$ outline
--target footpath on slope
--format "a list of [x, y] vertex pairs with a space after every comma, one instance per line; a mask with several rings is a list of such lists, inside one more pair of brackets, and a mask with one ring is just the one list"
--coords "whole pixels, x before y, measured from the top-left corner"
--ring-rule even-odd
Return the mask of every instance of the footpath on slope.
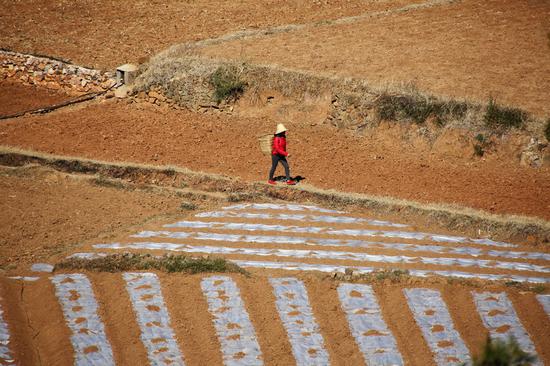
[[[316, 126], [291, 123], [288, 139], [291, 173], [306, 178], [301, 183], [325, 189], [393, 197], [427, 203], [443, 203], [480, 209], [491, 213], [527, 215], [550, 220], [550, 168], [534, 169], [512, 165], [495, 157], [483, 159], [471, 156], [470, 146], [466, 145], [462, 156], [445, 150], [433, 151], [428, 147], [413, 149], [409, 142], [402, 140], [391, 131], [374, 138], [355, 136], [326, 125]], [[257, 143], [257, 135], [272, 130], [274, 123], [260, 118], [240, 118], [224, 115], [202, 115], [190, 111], [166, 109], [145, 103], [129, 104], [110, 100], [86, 106], [67, 109], [43, 116], [31, 116], [5, 121], [0, 126], [0, 144], [68, 156], [76, 156], [107, 161], [128, 162], [186, 167], [193, 170], [239, 177], [248, 181], [262, 181], [266, 178], [270, 163], [260, 152]]]

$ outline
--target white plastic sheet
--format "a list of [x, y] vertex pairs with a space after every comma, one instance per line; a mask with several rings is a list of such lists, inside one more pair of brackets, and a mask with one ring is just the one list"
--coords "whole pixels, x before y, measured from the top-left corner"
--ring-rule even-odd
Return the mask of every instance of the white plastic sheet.
[[[509, 337], [514, 337], [517, 341], [522, 350], [531, 354], [536, 355], [535, 347], [525, 329], [521, 323], [510, 300], [505, 293], [479, 292], [472, 292], [477, 309], [485, 326], [489, 331], [492, 338], [507, 341]], [[541, 361], [533, 364], [536, 365], [542, 365]]]
[[8, 277], [9, 279], [26, 281], [27, 282], [34, 282], [40, 279], [40, 277], [30, 276], [11, 276], [13, 277]]
[[56, 294], [62, 307], [65, 319], [69, 328], [72, 332], [71, 339], [75, 354], [75, 365], [80, 366], [114, 365], [114, 362], [111, 347], [106, 337], [103, 323], [97, 313], [98, 306], [93, 293], [91, 285], [87, 277], [82, 274], [61, 274], [52, 277], [52, 281], [56, 289]]
[[4, 319], [2, 306], [1, 304], [2, 298], [0, 298], [0, 365], [15, 365], [15, 361], [14, 356], [9, 346], [10, 344], [10, 335], [8, 326]]
[[263, 365], [262, 356], [252, 323], [241, 299], [238, 287], [230, 277], [220, 276], [213, 276], [202, 279], [201, 283], [202, 290], [207, 299], [209, 310], [213, 317], [213, 322], [220, 341], [224, 364], [228, 366], [248, 366]]
[[223, 211], [215, 211], [211, 212], [205, 212], [194, 215], [197, 217], [204, 218], [239, 218], [256, 219], [279, 220], [307, 221], [312, 222], [320, 222], [350, 224], [362, 223], [375, 226], [382, 226], [397, 227], [401, 228], [408, 227], [408, 225], [394, 223], [387, 221], [376, 220], [353, 217], [345, 216], [313, 215], [303, 214], [279, 214], [257, 213], [245, 212]]
[[222, 254], [289, 257], [298, 258], [309, 258], [374, 262], [378, 263], [419, 264], [446, 266], [475, 267], [493, 269], [502, 269], [518, 271], [530, 271], [544, 273], [550, 273], [550, 267], [528, 263], [512, 262], [505, 262], [501, 261], [463, 258], [441, 257], [422, 257], [378, 255], [354, 252], [335, 251], [294, 249], [230, 247], [206, 246], [197, 246], [185, 244], [168, 243], [160, 242], [136, 242], [123, 244], [119, 243], [105, 244], [96, 244], [93, 248], [100, 249], [130, 249], [163, 250], [193, 253]]
[[550, 254], [535, 252], [504, 251], [480, 249], [481, 248], [445, 246], [424, 244], [398, 243], [392, 243], [375, 241], [348, 239], [332, 239], [295, 236], [273, 235], [253, 235], [227, 234], [207, 232], [155, 231], [143, 231], [130, 236], [137, 238], [163, 238], [182, 239], [187, 238], [197, 240], [253, 243], [287, 244], [294, 245], [327, 246], [335, 246], [370, 249], [384, 249], [404, 251], [423, 252], [455, 254], [459, 255], [482, 256], [482, 255], [496, 257], [516, 259], [526, 259], [545, 260], [550, 261]]
[[299, 211], [306, 211], [328, 213], [335, 213], [340, 214], [345, 212], [329, 209], [327, 209], [312, 205], [288, 204], [259, 203], [247, 203], [243, 204], [239, 204], [225, 207], [222, 208], [225, 210], [242, 210], [246, 209], [259, 210], [276, 210]]
[[537, 295], [537, 298], [543, 307], [547, 315], [550, 317], [550, 295]]
[[[381, 269], [372, 267], [349, 267], [337, 265], [317, 264], [294, 262], [253, 261], [247, 260], [232, 260], [232, 262], [242, 267], [249, 268], [259, 268], [304, 271], [318, 271], [328, 273], [335, 272], [344, 273], [347, 268], [353, 268], [354, 272], [362, 274], [367, 274]], [[486, 274], [455, 271], [433, 271], [410, 269], [407, 271], [411, 276], [420, 277], [438, 276], [462, 278], [480, 279], [492, 281], [510, 281], [536, 283], [550, 283], [550, 278], [530, 277], [511, 275]]]
[[251, 223], [225, 222], [203, 221], [198, 220], [196, 221], [181, 221], [171, 224], [164, 225], [164, 227], [171, 228], [204, 228], [230, 230], [261, 231], [269, 231], [299, 233], [311, 233], [335, 235], [378, 237], [396, 238], [412, 240], [429, 240], [439, 242], [456, 243], [476, 245], [503, 247], [518, 247], [515, 244], [493, 241], [489, 239], [476, 239], [454, 236], [446, 236], [420, 232], [398, 231], [393, 231], [362, 229], [337, 229], [332, 227], [314, 226], [294, 226]]
[[44, 263], [36, 263], [31, 266], [31, 271], [36, 272], [44, 272], [49, 273], [53, 272], [54, 266], [50, 264]]
[[441, 297], [439, 291], [419, 288], [404, 290], [409, 306], [420, 329], [428, 345], [434, 354], [436, 363], [441, 366], [452, 365], [460, 365], [465, 362], [469, 362], [470, 358], [469, 352], [459, 334], [455, 329], [451, 318], [445, 303]]
[[387, 326], [382, 316], [380, 307], [371, 286], [356, 284], [341, 284], [338, 288], [339, 298], [343, 309], [346, 314], [351, 331], [364, 357], [368, 366], [376, 366], [391, 365], [398, 366], [404, 364], [402, 357], [397, 347], [396, 341]]
[[276, 299], [276, 306], [281, 319], [287, 332], [295, 359], [298, 366], [313, 365], [325, 366], [330, 364], [328, 354], [324, 346], [324, 341], [312, 312], [305, 287], [302, 282], [295, 278], [271, 278], [270, 282], [273, 286]]
[[170, 325], [170, 317], [164, 302], [158, 277], [152, 273], [124, 273], [123, 277], [126, 282], [128, 291], [140, 329], [140, 337], [147, 351], [150, 364], [155, 366], [159, 365], [184, 366], [184, 361], [175, 338], [174, 333]]

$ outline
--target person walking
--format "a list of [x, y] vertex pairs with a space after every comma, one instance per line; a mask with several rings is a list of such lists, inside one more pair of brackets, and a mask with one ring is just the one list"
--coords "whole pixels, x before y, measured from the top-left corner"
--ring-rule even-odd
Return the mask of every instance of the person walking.
[[270, 170], [269, 175], [268, 183], [274, 185], [276, 184], [273, 177], [279, 161], [283, 166], [285, 170], [286, 180], [286, 184], [295, 186], [296, 182], [290, 178], [290, 173], [287, 158], [289, 155], [286, 150], [286, 132], [287, 130], [283, 124], [279, 123], [276, 129], [273, 140], [271, 158], [272, 156], [272, 165]]

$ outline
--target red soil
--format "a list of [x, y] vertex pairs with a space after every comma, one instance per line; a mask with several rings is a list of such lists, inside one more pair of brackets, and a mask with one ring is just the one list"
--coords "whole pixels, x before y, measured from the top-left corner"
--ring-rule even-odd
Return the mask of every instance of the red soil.
[[0, 46], [18, 51], [44, 54], [72, 59], [76, 63], [95, 67], [112, 68], [125, 62], [136, 62], [174, 44], [219, 36], [231, 32], [297, 23], [306, 23], [362, 14], [368, 11], [387, 10], [420, 0], [377, 1], [343, 0], [319, 1], [307, 1], [303, 0], [287, 2], [246, 0], [242, 1], [205, 0], [191, 1], [136, 1], [125, 7], [118, 0], [78, 1], [71, 2], [70, 6], [62, 2], [52, 1], [23, 0], [3, 2], [0, 14]]
[[[332, 127], [288, 124], [291, 174], [306, 177], [304, 182], [321, 188], [388, 196], [424, 202], [440, 202], [471, 207], [497, 213], [520, 214], [550, 219], [550, 168], [534, 169], [516, 166], [507, 160], [473, 158], [469, 150], [453, 154], [411, 147], [411, 142], [380, 132], [378, 136], [361, 137], [339, 131]], [[266, 181], [270, 162], [259, 150], [256, 135], [273, 129], [275, 123], [257, 118], [240, 118], [224, 115], [204, 115], [186, 111], [176, 111], [143, 103], [130, 105], [123, 102], [107, 101], [83, 107], [64, 110], [41, 116], [30, 116], [4, 122], [0, 127], [0, 144], [64, 155], [73, 155], [108, 161], [124, 161], [162, 165], [171, 164], [196, 170], [235, 176], [252, 181]]]
[[0, 82], [0, 116], [8, 115], [16, 113], [35, 109], [59, 103], [70, 98], [69, 96], [62, 92], [45, 89], [23, 84], [18, 82], [4, 80]]
[[487, 1], [463, 0], [452, 4], [374, 18], [348, 24], [310, 28], [290, 33], [270, 35], [266, 37], [233, 41], [211, 46], [201, 52], [206, 55], [278, 65], [330, 75], [364, 78], [374, 85], [392, 82], [413, 82], [421, 89], [435, 94], [478, 100], [485, 102], [492, 96], [504, 103], [522, 107], [541, 116], [550, 115], [550, 44], [548, 39], [550, 12], [550, 3], [546, 1], [512, 0], [491, 0]]

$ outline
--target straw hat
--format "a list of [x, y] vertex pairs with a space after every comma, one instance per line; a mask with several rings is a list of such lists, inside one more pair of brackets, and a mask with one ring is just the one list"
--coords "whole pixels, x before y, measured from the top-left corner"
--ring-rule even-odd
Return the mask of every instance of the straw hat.
[[277, 123], [277, 128], [275, 134], [280, 134], [278, 133], [286, 132], [287, 130], [285, 126], [281, 123], [279, 123], [278, 125]]

